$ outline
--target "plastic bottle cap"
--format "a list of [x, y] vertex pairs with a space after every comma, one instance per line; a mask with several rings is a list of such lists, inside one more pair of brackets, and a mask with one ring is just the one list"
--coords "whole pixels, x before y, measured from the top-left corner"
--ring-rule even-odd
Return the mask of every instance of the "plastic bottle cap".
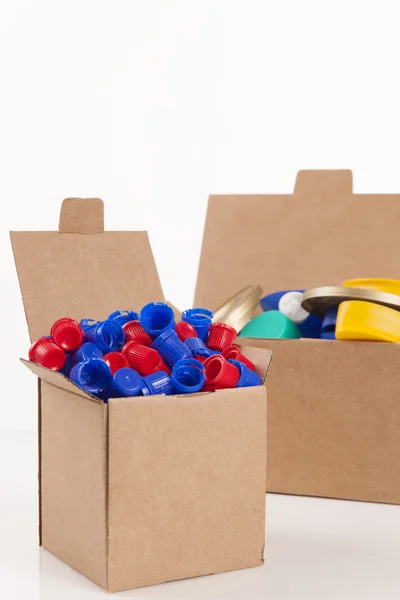
[[213, 314], [210, 310], [203, 308], [192, 308], [182, 312], [182, 321], [188, 323], [192, 325], [196, 331], [197, 335], [200, 339], [204, 341], [207, 339], [208, 331], [210, 327], [212, 322]]
[[212, 349], [222, 351], [229, 347], [237, 336], [237, 332], [234, 328], [229, 325], [222, 323], [214, 323], [210, 326], [207, 342], [207, 346]]
[[168, 329], [159, 335], [152, 343], [152, 348], [157, 351], [168, 368], [172, 369], [172, 368], [177, 361], [182, 359], [191, 357], [191, 352], [184, 343], [180, 341], [174, 329]]
[[227, 347], [222, 353], [222, 356], [227, 360], [231, 359], [239, 361], [247, 366], [250, 370], [255, 370], [255, 365], [245, 356], [242, 353], [238, 347], [234, 345]]
[[82, 330], [84, 331], [88, 328], [92, 327], [100, 323], [100, 321], [88, 318], [83, 318], [79, 323], [79, 324]]
[[136, 371], [130, 368], [123, 367], [116, 371], [113, 377], [112, 391], [114, 397], [118, 397], [119, 394], [122, 397], [133, 397], [139, 395], [143, 385], [142, 379]]
[[187, 338], [184, 342], [185, 345], [193, 355], [198, 353], [198, 351], [201, 347], [201, 349], [207, 348], [204, 342], [198, 337], [189, 337], [191, 338]]
[[171, 307], [164, 303], [157, 302], [155, 303], [150, 303], [143, 307], [140, 313], [140, 322], [149, 335], [153, 338], [155, 338], [168, 329], [175, 329], [174, 313]]
[[149, 375], [160, 361], [160, 356], [157, 351], [134, 341], [130, 341], [123, 346], [122, 352], [127, 359], [131, 368], [137, 371], [141, 375]]
[[196, 330], [190, 323], [185, 321], [182, 321], [176, 324], [176, 332], [178, 336], [181, 341], [184, 341], [189, 338], [196, 337], [198, 335]]
[[56, 321], [51, 328], [50, 334], [56, 344], [64, 350], [68, 351], [75, 350], [82, 342], [84, 333], [77, 321], [69, 318], [61, 318]]
[[339, 340], [357, 340], [395, 342], [400, 343], [400, 312], [391, 308], [370, 302], [356, 301], [348, 301], [340, 304], [338, 311], [336, 325], [336, 338]]
[[236, 366], [240, 373], [239, 379], [235, 387], [245, 387], [258, 386], [262, 384], [262, 380], [260, 376], [254, 371], [250, 369], [240, 361], [229, 359], [228, 362]]
[[90, 358], [103, 358], [103, 354], [99, 347], [96, 344], [89, 342], [84, 343], [78, 348], [69, 355], [70, 366], [80, 362], [81, 362]]
[[123, 325], [123, 329], [125, 336], [125, 342], [132, 341], [136, 341], [141, 344], [146, 346], [150, 346], [152, 342], [151, 338], [146, 331], [142, 326], [139, 320], [133, 320], [129, 321]]
[[112, 381], [112, 374], [110, 369], [103, 359], [92, 358], [77, 364], [71, 369], [70, 378], [79, 386], [86, 391], [94, 395], [105, 391]]
[[84, 331], [84, 341], [94, 343], [101, 349], [103, 353], [107, 353], [120, 350], [124, 344], [125, 336], [121, 325], [119, 325], [116, 321], [110, 320], [106, 320], [86, 328]]
[[240, 337], [259, 338], [282, 339], [297, 339], [302, 337], [298, 328], [286, 315], [278, 311], [268, 311], [257, 316], [248, 323], [240, 333]]
[[58, 346], [54, 342], [50, 337], [41, 337], [32, 344], [29, 350], [29, 360], [51, 370], [58, 371], [62, 369], [66, 361], [66, 356], [63, 350]]
[[122, 326], [126, 323], [130, 321], [137, 320], [139, 319], [139, 314], [133, 311], [125, 310], [120, 311], [118, 310], [116, 311], [115, 311], [109, 315], [108, 320], [113, 320], [115, 321]]
[[129, 368], [129, 363], [126, 357], [120, 352], [113, 352], [105, 354], [103, 358], [109, 367], [113, 375], [119, 370], [123, 368]]
[[179, 394], [199, 392], [203, 387], [205, 382], [205, 366], [199, 361], [192, 358], [188, 359], [182, 359], [177, 362], [172, 369], [171, 380], [174, 391]]
[[208, 389], [213, 389], [232, 388], [236, 386], [240, 376], [240, 372], [235, 365], [233, 365], [227, 361], [225, 359], [222, 355], [215, 355], [208, 358], [204, 364], [206, 376], [206, 384]]
[[332, 306], [327, 312], [322, 322], [321, 333], [320, 335], [321, 339], [336, 339], [335, 331], [336, 329], [336, 321], [337, 317], [338, 307]]
[[156, 395], [161, 394], [170, 395], [173, 393], [173, 389], [170, 376], [167, 372], [160, 370], [159, 371], [152, 373], [145, 377], [143, 377], [143, 383], [145, 384], [142, 388], [142, 395]]
[[379, 291], [388, 293], [398, 295], [400, 296], [400, 280], [381, 278], [364, 278], [360, 279], [356, 279], [346, 280], [343, 284], [344, 287], [359, 288]]

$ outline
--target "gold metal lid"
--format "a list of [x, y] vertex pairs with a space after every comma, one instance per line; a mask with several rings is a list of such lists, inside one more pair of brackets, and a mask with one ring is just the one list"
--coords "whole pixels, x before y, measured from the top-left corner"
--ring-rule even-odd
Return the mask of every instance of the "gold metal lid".
[[392, 308], [396, 310], [400, 310], [400, 297], [399, 295], [368, 289], [334, 286], [326, 286], [324, 287], [314, 288], [304, 291], [302, 302], [302, 307], [309, 312], [322, 318], [330, 307], [338, 306], [342, 302], [352, 300], [356, 300], [370, 302]]
[[214, 312], [213, 322], [222, 322], [228, 324], [236, 329], [239, 333], [241, 330], [253, 316], [258, 305], [262, 294], [262, 288], [258, 285], [245, 287], [228, 300]]

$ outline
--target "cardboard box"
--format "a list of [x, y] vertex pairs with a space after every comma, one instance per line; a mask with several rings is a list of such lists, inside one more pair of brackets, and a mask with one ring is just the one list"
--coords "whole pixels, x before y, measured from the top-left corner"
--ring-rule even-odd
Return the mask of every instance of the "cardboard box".
[[[23, 360], [39, 378], [39, 471], [40, 545], [110, 592], [177, 579], [262, 565], [265, 539], [265, 511], [266, 391], [264, 386], [219, 391], [215, 393], [168, 397], [162, 396], [112, 399], [106, 404], [87, 394], [62, 375]], [[11, 237], [31, 339], [47, 333], [53, 321], [62, 316], [104, 319], [115, 309], [138, 308], [151, 301], [164, 299], [147, 235], [143, 232], [103, 232], [103, 203], [97, 199], [69, 199], [63, 202], [59, 232], [12, 232]], [[256, 363], [259, 374], [267, 373], [271, 352], [250, 348], [245, 352]]]
[[[400, 346], [396, 344], [315, 340], [247, 340], [241, 343], [271, 348], [274, 354], [274, 368], [268, 381], [268, 491], [400, 504]], [[379, 277], [400, 278], [399, 245], [400, 195], [353, 195], [351, 171], [300, 171], [293, 195], [210, 196], [196, 292], [195, 304], [215, 308], [238, 290], [249, 284], [261, 284], [265, 294], [279, 290], [300, 289], [328, 285], [340, 285], [344, 280], [357, 277]]]

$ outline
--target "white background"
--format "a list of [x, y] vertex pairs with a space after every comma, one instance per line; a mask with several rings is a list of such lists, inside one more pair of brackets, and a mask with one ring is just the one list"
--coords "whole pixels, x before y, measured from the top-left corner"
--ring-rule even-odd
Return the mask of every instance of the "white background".
[[[183, 309], [192, 303], [208, 193], [290, 193], [298, 168], [353, 168], [356, 192], [399, 192], [400, 87], [399, 82], [399, 4], [395, 1], [361, 1], [137, 0], [0, 0], [0, 153], [1, 333], [0, 358], [3, 369], [0, 428], [4, 466], [9, 474], [0, 485], [0, 506], [12, 534], [6, 540], [15, 553], [5, 551], [0, 573], [10, 583], [8, 598], [24, 597], [23, 577], [32, 598], [54, 598], [64, 583], [67, 598], [89, 593], [90, 585], [70, 577], [46, 555], [39, 560], [34, 544], [35, 494], [34, 433], [36, 429], [35, 379], [16, 359], [27, 354], [28, 338], [8, 235], [8, 229], [56, 229], [61, 199], [67, 196], [99, 196], [105, 200], [107, 229], [148, 229], [166, 296]], [[271, 598], [398, 598], [400, 579], [393, 556], [400, 551], [400, 517], [398, 508], [323, 501], [273, 497], [267, 567], [241, 576], [223, 575], [227, 584], [191, 582], [179, 596], [176, 587], [163, 586], [164, 592], [142, 592], [134, 597], [185, 597], [230, 598], [234, 596], [239, 576], [261, 596], [269, 589]], [[17, 573], [18, 555], [27, 558]], [[15, 534], [15, 522], [26, 524]], [[40, 586], [32, 584], [40, 574]], [[18, 471], [19, 484], [13, 484]]]

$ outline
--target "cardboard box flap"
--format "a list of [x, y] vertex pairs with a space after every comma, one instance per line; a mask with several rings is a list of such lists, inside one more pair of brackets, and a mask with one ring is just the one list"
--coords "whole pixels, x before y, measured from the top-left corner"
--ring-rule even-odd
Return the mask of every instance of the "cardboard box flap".
[[103, 231], [103, 202], [99, 199], [83, 199], [71, 198], [63, 202], [60, 219], [59, 232], [10, 232], [11, 239], [31, 340], [47, 335], [53, 322], [62, 317], [104, 319], [113, 311], [119, 309], [139, 309], [150, 301], [163, 301], [163, 293], [147, 233], [143, 231]]
[[377, 277], [400, 278], [398, 222], [400, 222], [400, 195], [352, 194], [352, 172], [347, 170], [331, 171], [299, 171], [297, 178], [294, 193], [289, 195], [239, 195], [211, 196], [209, 201], [194, 304], [214, 309], [239, 290], [248, 285], [260, 284], [265, 294], [275, 291], [329, 285], [339, 285], [346, 279], [358, 277]]
[[61, 373], [53, 371], [42, 366], [24, 359], [20, 359], [22, 363], [38, 377], [42, 380], [54, 386], [75, 394], [98, 403], [103, 403], [103, 401], [87, 393], [82, 389]]

